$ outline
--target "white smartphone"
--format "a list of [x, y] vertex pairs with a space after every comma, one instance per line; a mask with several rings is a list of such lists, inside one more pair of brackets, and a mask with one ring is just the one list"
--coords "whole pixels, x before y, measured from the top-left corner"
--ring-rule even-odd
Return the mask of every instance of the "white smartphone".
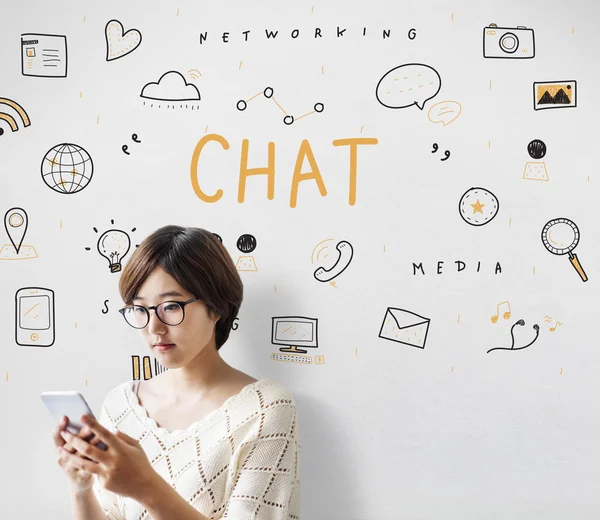
[[[79, 422], [82, 415], [89, 415], [95, 417], [88, 404], [82, 394], [77, 391], [47, 391], [41, 393], [41, 398], [49, 411], [56, 421], [60, 422], [63, 416], [67, 416], [68, 423], [65, 429], [76, 436], [84, 425]], [[101, 440], [96, 446], [106, 451], [107, 447]], [[93, 438], [95, 434], [91, 434], [86, 440]]]

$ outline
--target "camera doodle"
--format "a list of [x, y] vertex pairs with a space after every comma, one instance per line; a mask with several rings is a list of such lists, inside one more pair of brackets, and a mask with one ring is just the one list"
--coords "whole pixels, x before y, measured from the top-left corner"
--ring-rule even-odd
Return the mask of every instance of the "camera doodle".
[[529, 59], [535, 57], [535, 41], [533, 29], [527, 28], [523, 26], [517, 26], [516, 28], [504, 27], [499, 27], [495, 24], [491, 24], [483, 29], [483, 54], [485, 58]]

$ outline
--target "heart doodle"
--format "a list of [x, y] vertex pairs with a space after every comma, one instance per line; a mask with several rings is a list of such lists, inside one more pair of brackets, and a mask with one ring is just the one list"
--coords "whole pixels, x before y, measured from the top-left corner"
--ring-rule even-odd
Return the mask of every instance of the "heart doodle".
[[105, 30], [105, 34], [107, 45], [107, 50], [106, 61], [114, 60], [122, 57], [134, 51], [140, 45], [142, 38], [142, 34], [136, 29], [131, 29], [124, 33], [123, 25], [117, 20], [112, 20], [107, 23]]

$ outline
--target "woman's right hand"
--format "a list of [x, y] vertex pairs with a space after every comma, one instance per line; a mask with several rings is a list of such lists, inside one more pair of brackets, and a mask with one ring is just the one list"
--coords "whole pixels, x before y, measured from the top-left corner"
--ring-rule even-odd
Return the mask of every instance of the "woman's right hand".
[[[90, 459], [81, 455], [74, 449], [70, 443], [65, 442], [60, 432], [65, 430], [68, 423], [68, 418], [64, 416], [54, 431], [53, 436], [54, 443], [58, 453], [60, 447], [68, 453], [62, 452], [57, 455], [58, 463], [65, 473], [68, 479], [69, 489], [73, 492], [77, 494], [86, 492], [91, 489], [94, 483], [94, 474], [88, 472], [76, 466], [77, 457], [86, 460]], [[91, 432], [84, 426], [76, 436], [85, 439], [91, 444], [96, 445], [99, 441], [97, 437], [87, 440]]]

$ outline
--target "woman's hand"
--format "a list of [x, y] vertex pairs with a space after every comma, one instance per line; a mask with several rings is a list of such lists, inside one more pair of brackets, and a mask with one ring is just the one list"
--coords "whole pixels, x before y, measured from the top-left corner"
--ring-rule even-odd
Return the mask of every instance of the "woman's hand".
[[97, 475], [99, 481], [104, 488], [122, 496], [130, 497], [138, 501], [146, 496], [149, 490], [160, 476], [152, 467], [146, 455], [138, 441], [119, 431], [115, 435], [105, 428], [89, 415], [83, 415], [80, 420], [95, 436], [98, 441], [102, 441], [108, 448], [103, 450], [89, 443], [65, 430], [61, 432], [63, 439], [71, 444], [76, 452], [82, 456], [67, 454], [67, 459], [77, 468], [88, 472]]

